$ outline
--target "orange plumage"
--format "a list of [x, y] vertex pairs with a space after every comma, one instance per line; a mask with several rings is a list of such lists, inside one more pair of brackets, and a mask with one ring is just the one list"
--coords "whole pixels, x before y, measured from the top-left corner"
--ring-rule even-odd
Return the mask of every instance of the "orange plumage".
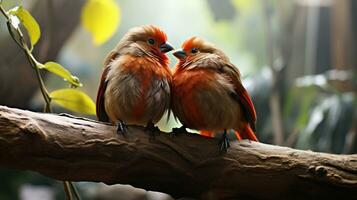
[[249, 95], [241, 83], [239, 70], [229, 61], [227, 56], [221, 50], [197, 37], [194, 37], [187, 40], [183, 43], [181, 51], [176, 51], [174, 54], [179, 60], [174, 70], [172, 88], [172, 107], [173, 113], [182, 123], [185, 127], [200, 130], [201, 135], [211, 136], [216, 132], [234, 129], [238, 139], [247, 139], [257, 141], [257, 137], [254, 135], [256, 119], [256, 114], [254, 106]]
[[125, 124], [146, 125], [157, 122], [169, 108], [171, 96], [170, 87], [172, 79], [170, 70], [168, 66], [168, 57], [164, 54], [173, 49], [167, 42], [167, 37], [165, 33], [157, 27], [150, 25], [131, 29], [123, 37], [114, 50], [109, 53], [105, 60], [103, 73], [97, 95], [97, 116], [100, 121], [109, 122], [116, 124], [123, 121]]

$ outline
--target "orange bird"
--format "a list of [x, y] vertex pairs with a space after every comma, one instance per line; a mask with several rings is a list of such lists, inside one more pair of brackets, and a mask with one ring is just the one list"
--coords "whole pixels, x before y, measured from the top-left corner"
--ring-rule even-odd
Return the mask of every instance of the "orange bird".
[[238, 139], [247, 139], [257, 141], [257, 137], [254, 133], [256, 120], [256, 112], [253, 104], [251, 98], [242, 84], [239, 71], [229, 60], [223, 51], [199, 38], [194, 37], [185, 41], [182, 46], [182, 50], [174, 52], [174, 56], [180, 59], [174, 70], [172, 88], [172, 109], [174, 116], [178, 118], [183, 124], [182, 129], [188, 128], [200, 130], [201, 135], [213, 136], [215, 132], [224, 131], [221, 143], [221, 150], [226, 151], [229, 146], [229, 142], [227, 136], [227, 129], [233, 129]]
[[157, 129], [153, 124], [158, 122], [165, 112], [169, 109], [171, 96], [170, 89], [170, 85], [172, 81], [172, 76], [168, 65], [169, 61], [165, 54], [174, 48], [167, 43], [167, 37], [165, 33], [157, 27], [152, 25], [148, 25], [134, 28], [128, 31], [117, 45], [115, 49], [108, 54], [104, 61], [104, 67], [97, 95], [96, 108], [99, 121], [108, 122], [118, 125], [118, 132], [126, 133], [126, 124], [142, 125], [148, 128], [153, 128]]

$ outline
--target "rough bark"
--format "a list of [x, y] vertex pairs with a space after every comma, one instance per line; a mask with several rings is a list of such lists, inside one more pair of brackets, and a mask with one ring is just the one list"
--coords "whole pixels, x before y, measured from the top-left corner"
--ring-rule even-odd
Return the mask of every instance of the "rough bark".
[[55, 115], [38, 113], [0, 106], [0, 165], [20, 169], [37, 171], [47, 176], [60, 180], [83, 181], [96, 181], [108, 184], [128, 184], [145, 189], [164, 192], [176, 197], [192, 197], [204, 199], [306, 199], [335, 198], [344, 199], [357, 197], [357, 155], [337, 155], [300, 150], [247, 141], [233, 142], [227, 153], [219, 155], [217, 139], [205, 138], [195, 134], [181, 134], [174, 136], [163, 132], [152, 141], [143, 128], [135, 126], [129, 126], [127, 136], [116, 134], [116, 127], [93, 121]]

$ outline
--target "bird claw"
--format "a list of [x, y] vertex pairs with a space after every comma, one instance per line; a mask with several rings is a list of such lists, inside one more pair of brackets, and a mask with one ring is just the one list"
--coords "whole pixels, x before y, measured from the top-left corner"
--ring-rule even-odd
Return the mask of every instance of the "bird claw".
[[127, 133], [127, 126], [121, 119], [118, 123], [117, 128], [117, 134], [125, 136]]
[[145, 128], [145, 132], [146, 130], [149, 134], [150, 138], [148, 139], [153, 140], [154, 140], [156, 136], [159, 136], [161, 131], [158, 127], [153, 124], [155, 123], [149, 122], [148, 123], [146, 127]]
[[224, 132], [220, 142], [220, 153], [224, 153], [222, 152], [226, 153], [228, 148], [230, 147], [229, 138], [227, 136], [226, 129], [225, 132]]
[[179, 134], [183, 134], [184, 133], [188, 134], [190, 132], [187, 131], [185, 126], [182, 126], [178, 128], [173, 128], [171, 134], [173, 136], [178, 136]]

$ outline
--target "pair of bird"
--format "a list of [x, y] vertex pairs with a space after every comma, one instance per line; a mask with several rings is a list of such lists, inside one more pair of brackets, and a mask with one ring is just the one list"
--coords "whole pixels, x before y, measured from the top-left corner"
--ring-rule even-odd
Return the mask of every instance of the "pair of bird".
[[256, 115], [254, 106], [249, 95], [241, 83], [239, 71], [229, 60], [223, 51], [197, 37], [193, 37], [183, 42], [182, 49], [172, 53], [179, 60], [173, 72], [169, 68], [169, 60], [166, 53], [174, 49], [167, 41], [167, 36], [160, 28], [150, 25], [132, 28], [123, 37], [114, 50], [109, 53], [106, 58], [97, 97], [97, 116], [100, 121], [109, 122], [118, 125], [118, 131], [125, 132], [125, 124], [143, 125], [150, 129], [155, 128], [154, 123], [158, 122], [165, 112], [171, 109], [175, 117], [179, 119], [183, 125], [179, 131], [183, 131], [187, 128], [200, 130], [201, 135], [212, 136], [217, 132], [223, 131], [221, 150], [229, 147], [227, 136], [227, 130], [233, 129], [238, 139], [258, 140], [254, 133], [255, 129]]

